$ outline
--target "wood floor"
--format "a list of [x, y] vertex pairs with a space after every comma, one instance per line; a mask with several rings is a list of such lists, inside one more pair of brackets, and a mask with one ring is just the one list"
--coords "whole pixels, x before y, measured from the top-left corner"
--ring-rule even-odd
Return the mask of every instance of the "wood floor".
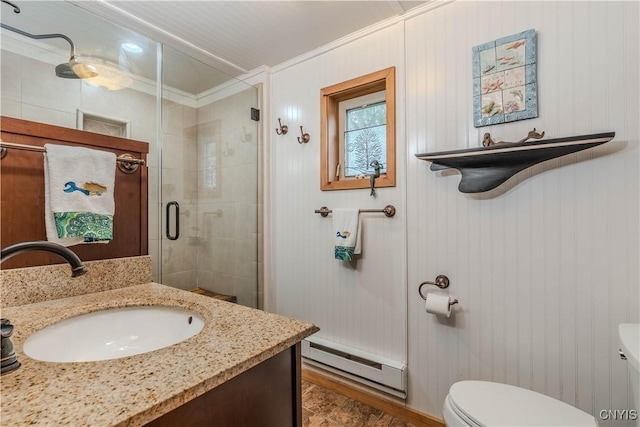
[[372, 407], [368, 406], [353, 399], [329, 390], [305, 380], [302, 380], [302, 396], [303, 418], [302, 423], [303, 427], [400, 427], [416, 427], [416, 425], [401, 420]]

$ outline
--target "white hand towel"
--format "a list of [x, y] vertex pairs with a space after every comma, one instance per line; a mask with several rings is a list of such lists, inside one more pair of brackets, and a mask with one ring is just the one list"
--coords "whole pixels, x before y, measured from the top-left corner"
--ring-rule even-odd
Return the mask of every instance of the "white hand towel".
[[113, 218], [115, 211], [114, 189], [115, 179], [116, 155], [110, 152], [79, 147], [73, 147], [54, 144], [45, 144], [45, 223], [48, 240], [67, 246], [83, 243], [108, 243], [113, 237]]
[[351, 261], [354, 255], [361, 253], [361, 223], [359, 213], [359, 209], [332, 209], [333, 227], [335, 235], [335, 244], [334, 253], [335, 259], [347, 261]]

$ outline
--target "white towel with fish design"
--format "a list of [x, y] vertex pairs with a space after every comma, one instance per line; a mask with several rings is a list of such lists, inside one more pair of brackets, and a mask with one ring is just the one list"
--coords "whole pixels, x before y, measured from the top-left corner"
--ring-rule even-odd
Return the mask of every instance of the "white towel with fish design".
[[113, 219], [115, 212], [114, 190], [115, 182], [116, 155], [110, 152], [80, 147], [75, 147], [53, 144], [45, 144], [46, 151], [44, 164], [45, 186], [45, 221], [47, 240], [66, 246], [70, 246], [82, 243], [108, 243], [113, 237]]
[[362, 227], [359, 213], [359, 209], [332, 209], [333, 226], [335, 237], [335, 242], [334, 253], [335, 259], [346, 261], [352, 261], [355, 255], [361, 254], [361, 243]]

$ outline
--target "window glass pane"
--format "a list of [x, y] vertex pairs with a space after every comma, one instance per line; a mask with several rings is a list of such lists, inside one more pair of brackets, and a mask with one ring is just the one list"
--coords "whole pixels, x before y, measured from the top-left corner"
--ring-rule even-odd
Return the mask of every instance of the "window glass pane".
[[346, 113], [347, 118], [346, 129], [347, 131], [352, 130], [361, 129], [374, 126], [386, 124], [386, 104], [384, 101], [378, 103], [360, 106], [356, 108], [348, 109]]
[[[322, 191], [331, 190], [366, 189], [370, 184], [369, 176], [378, 175], [376, 187], [396, 187], [395, 163], [395, 135], [396, 131], [395, 102], [395, 67], [390, 67], [385, 69], [326, 87], [321, 89], [321, 121], [324, 132], [321, 132], [321, 178], [320, 187]], [[370, 163], [375, 163], [378, 168], [377, 173]]]
[[376, 103], [363, 105], [346, 110], [346, 123], [344, 137], [344, 160], [345, 164], [344, 177], [351, 177], [374, 173], [374, 169], [370, 166], [372, 161], [377, 160], [383, 167], [380, 172], [385, 173], [386, 155], [386, 103], [382, 101]]
[[204, 161], [205, 167], [205, 174], [204, 172], [205, 180], [205, 188], [210, 189], [215, 189], [217, 186], [217, 175], [216, 171], [217, 161], [216, 157], [217, 157], [216, 142], [209, 142], [204, 145], [205, 151]]
[[374, 169], [370, 165], [372, 161], [377, 160], [382, 166], [381, 173], [386, 173], [386, 125], [382, 125], [347, 131], [344, 136], [345, 146], [345, 165], [344, 176], [349, 177], [374, 173]]

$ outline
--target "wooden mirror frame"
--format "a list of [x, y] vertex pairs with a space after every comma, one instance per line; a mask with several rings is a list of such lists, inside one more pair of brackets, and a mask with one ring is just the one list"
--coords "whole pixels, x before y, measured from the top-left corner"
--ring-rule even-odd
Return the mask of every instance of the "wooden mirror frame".
[[339, 124], [339, 103], [343, 101], [385, 90], [386, 114], [386, 173], [375, 179], [375, 187], [394, 187], [396, 175], [395, 170], [396, 162], [395, 139], [395, 67], [391, 67], [321, 89], [321, 128], [320, 132], [321, 140], [321, 190], [340, 190], [370, 188], [369, 179], [356, 179], [340, 180], [334, 177], [339, 160], [339, 136], [338, 132]]

